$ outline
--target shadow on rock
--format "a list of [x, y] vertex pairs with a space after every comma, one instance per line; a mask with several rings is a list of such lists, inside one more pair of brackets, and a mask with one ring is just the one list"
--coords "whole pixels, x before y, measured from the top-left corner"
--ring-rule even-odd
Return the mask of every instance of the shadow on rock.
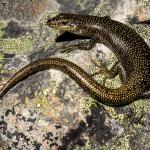
[[62, 146], [59, 147], [58, 150], [71, 150], [76, 147], [81, 147], [85, 146], [86, 142], [85, 136], [88, 136], [90, 140], [92, 147], [94, 147], [94, 145], [99, 146], [97, 145], [101, 146], [103, 145], [113, 137], [113, 135], [111, 131], [111, 127], [110, 127], [105, 124], [106, 117], [106, 112], [103, 106], [98, 106], [96, 107], [92, 107], [91, 110], [91, 115], [88, 115], [86, 118], [86, 123], [83, 121], [80, 122], [77, 128], [73, 129], [70, 130], [62, 140]]

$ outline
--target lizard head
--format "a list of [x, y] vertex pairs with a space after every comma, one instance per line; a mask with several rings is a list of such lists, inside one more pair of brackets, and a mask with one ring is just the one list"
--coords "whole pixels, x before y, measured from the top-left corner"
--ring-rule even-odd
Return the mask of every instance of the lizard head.
[[61, 13], [56, 16], [50, 19], [48, 19], [47, 24], [49, 27], [65, 31], [67, 31], [80, 35], [84, 34], [83, 33], [86, 29], [85, 25], [86, 21], [85, 22], [86, 18], [88, 19], [90, 19], [83, 15], [71, 14], [67, 14]]

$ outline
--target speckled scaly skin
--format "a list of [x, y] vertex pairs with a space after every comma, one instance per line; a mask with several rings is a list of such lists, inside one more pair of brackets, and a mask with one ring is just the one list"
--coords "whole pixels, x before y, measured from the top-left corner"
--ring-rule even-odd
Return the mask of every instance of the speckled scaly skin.
[[[101, 85], [94, 80], [91, 76], [78, 66], [71, 62], [63, 59], [57, 58], [51, 58], [43, 60], [38, 61], [30, 64], [23, 68], [14, 75], [2, 89], [0, 92], [0, 99], [5, 95], [8, 90], [22, 80], [35, 73], [39, 71], [52, 68], [60, 70], [67, 74], [73, 79], [87, 92], [99, 102], [107, 105], [116, 106], [121, 106], [129, 104], [134, 101], [142, 97], [150, 97], [147, 94], [150, 89], [150, 49], [144, 41], [134, 30], [123, 24], [119, 22], [112, 20], [107, 16], [106, 17], [88, 16], [72, 14], [59, 14], [53, 18], [48, 20], [48, 25], [51, 27], [71, 32], [85, 36], [92, 37], [89, 43], [78, 45], [80, 49], [90, 49], [97, 42], [102, 43], [113, 51], [117, 57], [119, 62], [123, 66], [124, 70], [124, 81], [123, 85], [119, 88], [115, 89], [109, 89]], [[76, 47], [75, 45], [72, 47]]]

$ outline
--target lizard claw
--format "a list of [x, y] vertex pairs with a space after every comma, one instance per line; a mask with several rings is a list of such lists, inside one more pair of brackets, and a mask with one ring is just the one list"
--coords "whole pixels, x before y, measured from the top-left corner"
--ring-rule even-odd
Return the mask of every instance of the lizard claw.
[[60, 52], [63, 53], [71, 53], [69, 52], [76, 50], [72, 48], [67, 46], [68, 47], [66, 47]]
[[104, 75], [108, 74], [108, 70], [106, 65], [100, 58], [99, 60], [100, 64], [98, 64], [95, 60], [91, 59], [91, 62], [98, 68], [100, 69], [96, 72], [92, 74], [91, 75], [91, 76], [95, 76], [101, 74], [106, 74]]

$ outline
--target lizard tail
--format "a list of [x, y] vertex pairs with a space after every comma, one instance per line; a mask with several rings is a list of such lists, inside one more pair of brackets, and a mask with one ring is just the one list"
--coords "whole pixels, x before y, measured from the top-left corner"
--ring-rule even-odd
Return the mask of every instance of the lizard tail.
[[75, 81], [87, 92], [96, 100], [104, 104], [114, 106], [119, 106], [126, 105], [132, 102], [142, 93], [142, 89], [140, 89], [140, 82], [136, 82], [139, 81], [135, 78], [131, 80], [133, 81], [131, 83], [130, 81], [126, 83], [121, 87], [117, 89], [109, 89], [101, 85], [97, 82], [86, 72], [81, 68], [75, 64], [67, 60], [59, 58], [48, 58], [50, 59], [46, 59], [33, 62], [23, 68], [16, 73], [14, 75], [4, 86], [0, 91], [0, 99], [2, 99], [5, 94], [14, 86], [21, 81], [34, 74], [40, 71], [48, 69], [55, 69], [59, 70], [63, 72], [69, 76]]

